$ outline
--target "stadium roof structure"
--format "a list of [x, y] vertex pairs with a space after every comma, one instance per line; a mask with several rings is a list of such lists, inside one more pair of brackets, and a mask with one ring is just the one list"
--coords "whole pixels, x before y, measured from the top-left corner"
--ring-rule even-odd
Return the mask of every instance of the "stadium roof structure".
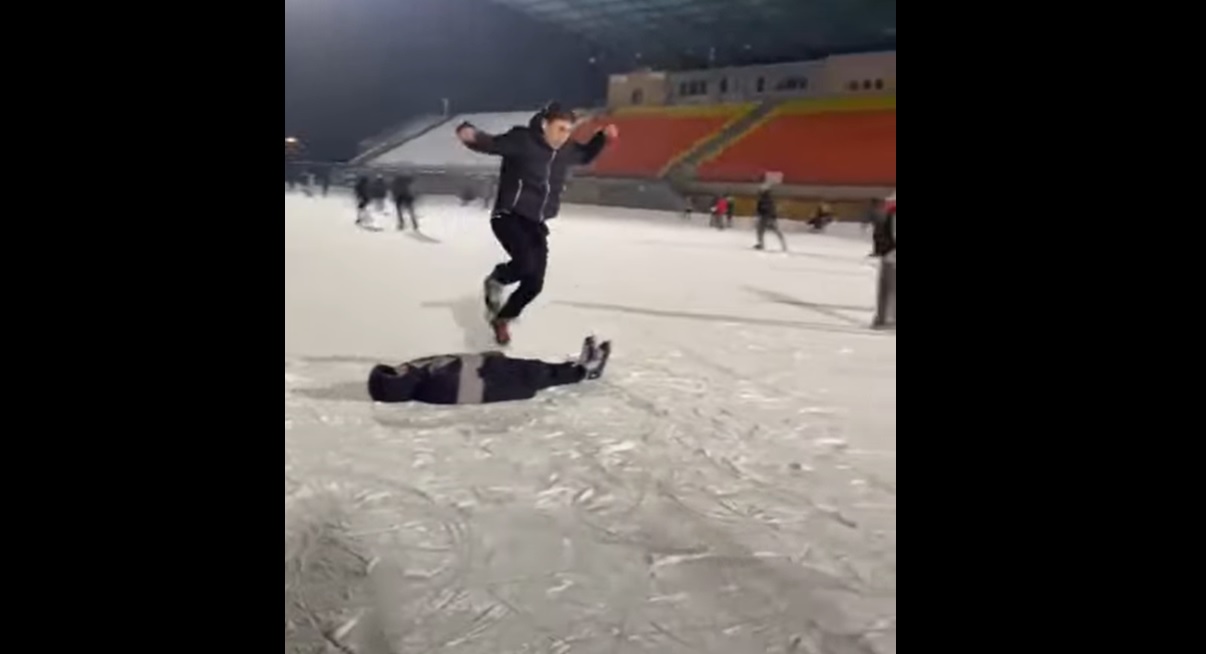
[[751, 64], [806, 59], [836, 53], [895, 49], [896, 0], [490, 0], [582, 37], [605, 51], [627, 60], [623, 64], [672, 69]]

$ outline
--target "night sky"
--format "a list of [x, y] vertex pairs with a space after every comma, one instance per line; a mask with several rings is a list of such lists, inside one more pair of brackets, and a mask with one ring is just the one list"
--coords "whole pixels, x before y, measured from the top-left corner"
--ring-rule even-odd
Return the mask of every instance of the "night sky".
[[318, 160], [345, 160], [355, 154], [356, 143], [415, 115], [440, 112], [440, 98], [450, 98], [453, 113], [534, 108], [553, 98], [577, 106], [602, 105], [606, 92], [606, 59], [596, 65], [589, 62], [598, 52], [579, 39], [483, 0], [285, 0], [285, 134], [299, 136], [307, 146], [307, 158]]

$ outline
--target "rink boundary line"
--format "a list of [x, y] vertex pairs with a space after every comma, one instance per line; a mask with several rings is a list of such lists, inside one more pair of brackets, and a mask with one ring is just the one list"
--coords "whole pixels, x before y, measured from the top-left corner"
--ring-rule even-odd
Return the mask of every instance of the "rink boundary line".
[[781, 327], [812, 331], [881, 337], [896, 337], [895, 331], [881, 331], [850, 325], [841, 325], [782, 319], [754, 318], [717, 314], [672, 311], [599, 303], [568, 301], [554, 301], [552, 304], [581, 309], [653, 317], [706, 322]]

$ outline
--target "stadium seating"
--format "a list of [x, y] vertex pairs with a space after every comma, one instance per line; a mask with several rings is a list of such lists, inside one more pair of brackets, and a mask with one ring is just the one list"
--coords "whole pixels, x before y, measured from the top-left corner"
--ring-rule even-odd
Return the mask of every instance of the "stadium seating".
[[792, 101], [778, 108], [763, 121], [710, 159], [698, 166], [700, 180], [741, 182], [760, 181], [766, 172], [782, 172], [787, 184], [848, 185], [894, 185], [896, 181], [896, 98], [892, 96]]
[[517, 125], [527, 125], [537, 109], [527, 111], [504, 113], [466, 114], [455, 117], [447, 123], [448, 129], [436, 128], [385, 153], [370, 163], [375, 166], [400, 166], [456, 170], [497, 169], [498, 162], [496, 158], [472, 152], [457, 139], [453, 128], [466, 120], [485, 132], [496, 134], [505, 132]]
[[603, 124], [611, 123], [617, 125], [621, 133], [620, 141], [607, 150], [593, 165], [581, 172], [601, 176], [632, 177], [658, 177], [671, 165], [693, 148], [754, 108], [751, 104], [690, 107], [636, 108], [620, 110], [610, 115], [599, 116], [580, 125], [574, 137], [585, 142]]

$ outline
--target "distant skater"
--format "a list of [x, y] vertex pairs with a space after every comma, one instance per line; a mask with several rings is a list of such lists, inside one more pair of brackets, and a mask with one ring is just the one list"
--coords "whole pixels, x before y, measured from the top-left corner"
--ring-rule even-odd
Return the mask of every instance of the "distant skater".
[[392, 182], [391, 193], [397, 216], [399, 230], [405, 230], [406, 226], [405, 219], [405, 212], [410, 214], [413, 229], [418, 233], [419, 225], [415, 208], [415, 197], [412, 189], [413, 179], [405, 175], [398, 175], [393, 178]]
[[880, 268], [877, 287], [877, 307], [872, 327], [876, 329], [896, 329], [896, 209], [894, 202], [889, 204], [876, 222], [873, 237], [874, 247], [873, 256], [880, 259]]
[[584, 340], [582, 352], [576, 361], [557, 364], [536, 360], [510, 358], [500, 352], [432, 356], [394, 366], [378, 365], [371, 372], [368, 384], [370, 396], [375, 402], [388, 403], [415, 402], [444, 405], [471, 405], [533, 399], [542, 390], [558, 386], [575, 384], [601, 378], [611, 353], [611, 342], [598, 343], [593, 336]]
[[[497, 344], [506, 345], [511, 341], [509, 326], [543, 290], [547, 265], [549, 231], [546, 222], [558, 216], [563, 192], [571, 166], [590, 165], [617, 136], [619, 131], [613, 124], [599, 130], [588, 143], [580, 143], [571, 139], [577, 118], [573, 112], [553, 103], [537, 114], [526, 127], [518, 126], [501, 135], [486, 134], [467, 122], [457, 127], [458, 138], [473, 151], [502, 157], [491, 225], [497, 240], [510, 257], [509, 261], [498, 265], [484, 282], [485, 300], [489, 319]], [[514, 284], [519, 286], [503, 303], [505, 288]]]
[[769, 185], [765, 185], [758, 197], [757, 204], [757, 222], [756, 226], [757, 242], [755, 249], [760, 250], [765, 250], [765, 236], [768, 231], [774, 233], [780, 241], [784, 253], [788, 249], [785, 237], [778, 227], [777, 218], [777, 207]]
[[354, 195], [356, 200], [357, 210], [356, 225], [362, 227], [370, 225], [368, 206], [371, 202], [369, 184], [368, 178], [364, 175], [358, 175], [354, 187]]
[[369, 194], [374, 204], [377, 213], [385, 213], [385, 203], [389, 193], [389, 187], [383, 174], [377, 174], [370, 183], [369, 188]]
[[724, 231], [725, 227], [725, 218], [728, 214], [729, 210], [729, 198], [726, 196], [718, 196], [713, 205], [711, 212], [710, 226], [716, 229]]
[[807, 222], [814, 232], [823, 232], [831, 224], [836, 220], [835, 213], [831, 205], [825, 201], [821, 201], [817, 207], [812, 218]]

